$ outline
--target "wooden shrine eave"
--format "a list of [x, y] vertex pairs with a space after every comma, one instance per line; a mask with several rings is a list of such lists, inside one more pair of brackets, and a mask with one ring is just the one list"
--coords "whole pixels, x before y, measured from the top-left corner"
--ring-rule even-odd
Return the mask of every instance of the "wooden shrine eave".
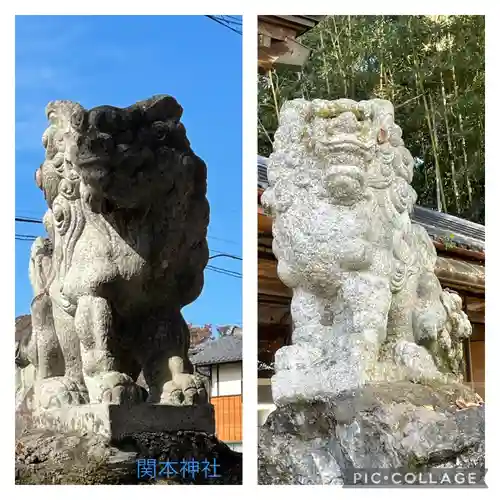
[[286, 37], [297, 37], [302, 35], [306, 32], [313, 28], [325, 17], [324, 15], [316, 16], [303, 16], [305, 15], [290, 16], [260, 15], [258, 18], [258, 28], [260, 33], [265, 29], [273, 30], [267, 33], [267, 34], [276, 38], [277, 39], [283, 39]]
[[300, 36], [317, 25], [324, 16], [258, 16], [258, 67], [260, 72], [264, 72], [273, 68], [288, 68], [298, 71], [306, 62], [310, 54], [310, 50], [295, 39]]

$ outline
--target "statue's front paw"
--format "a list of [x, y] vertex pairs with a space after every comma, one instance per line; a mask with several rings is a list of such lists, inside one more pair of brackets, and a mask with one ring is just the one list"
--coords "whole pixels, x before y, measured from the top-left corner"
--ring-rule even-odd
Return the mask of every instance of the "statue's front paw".
[[89, 388], [90, 398], [92, 403], [103, 403], [122, 404], [126, 403], [133, 404], [138, 404], [144, 402], [144, 390], [138, 385], [127, 375], [117, 372], [106, 372], [94, 375], [86, 380]]
[[85, 386], [82, 382], [64, 377], [55, 377], [42, 380], [37, 383], [35, 389], [35, 398], [37, 406], [46, 409], [51, 408], [85, 404], [89, 404], [89, 395]]
[[393, 354], [396, 365], [404, 368], [409, 379], [417, 382], [427, 378], [441, 379], [442, 375], [437, 368], [432, 356], [424, 347], [408, 341], [400, 340], [394, 347]]
[[168, 382], [164, 386], [161, 398], [161, 403], [168, 404], [179, 406], [180, 405], [185, 405], [204, 404], [208, 402], [208, 395], [203, 377], [197, 374], [188, 374], [182, 373], [174, 376], [174, 379]]

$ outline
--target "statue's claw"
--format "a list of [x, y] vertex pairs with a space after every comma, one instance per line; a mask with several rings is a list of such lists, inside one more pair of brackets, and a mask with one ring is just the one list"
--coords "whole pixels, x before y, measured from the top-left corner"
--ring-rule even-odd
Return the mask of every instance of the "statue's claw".
[[197, 374], [191, 374], [181, 373], [175, 375], [173, 380], [170, 381], [165, 384], [161, 398], [161, 402], [165, 404], [180, 405], [190, 405], [207, 403], [208, 399], [207, 391], [203, 377]]
[[144, 396], [142, 388], [138, 385], [127, 375], [117, 372], [105, 372], [88, 378], [87, 383], [89, 387], [90, 398], [92, 403], [101, 403], [122, 404], [126, 403], [137, 404], [144, 402]]

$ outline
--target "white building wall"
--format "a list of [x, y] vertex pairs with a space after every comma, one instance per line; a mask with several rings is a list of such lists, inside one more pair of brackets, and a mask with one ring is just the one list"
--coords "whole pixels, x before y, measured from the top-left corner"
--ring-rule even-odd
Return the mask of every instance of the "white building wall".
[[221, 396], [238, 395], [242, 394], [242, 362], [236, 363], [228, 363], [212, 366], [211, 387], [211, 396], [214, 397]]

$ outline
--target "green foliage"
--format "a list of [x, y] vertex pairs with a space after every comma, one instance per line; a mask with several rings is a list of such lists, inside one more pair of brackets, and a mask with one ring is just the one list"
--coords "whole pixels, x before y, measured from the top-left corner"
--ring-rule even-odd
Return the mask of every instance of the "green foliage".
[[268, 156], [272, 150], [272, 142], [280, 106], [287, 100], [300, 97], [334, 99], [346, 97], [358, 100], [378, 97], [391, 100], [395, 106], [397, 123], [402, 127], [406, 147], [422, 162], [417, 162], [413, 184], [419, 196], [419, 204], [438, 209], [484, 224], [484, 16], [328, 16], [315, 28], [302, 37], [301, 42], [312, 49], [311, 57], [300, 73], [278, 70], [259, 77], [259, 154]]

